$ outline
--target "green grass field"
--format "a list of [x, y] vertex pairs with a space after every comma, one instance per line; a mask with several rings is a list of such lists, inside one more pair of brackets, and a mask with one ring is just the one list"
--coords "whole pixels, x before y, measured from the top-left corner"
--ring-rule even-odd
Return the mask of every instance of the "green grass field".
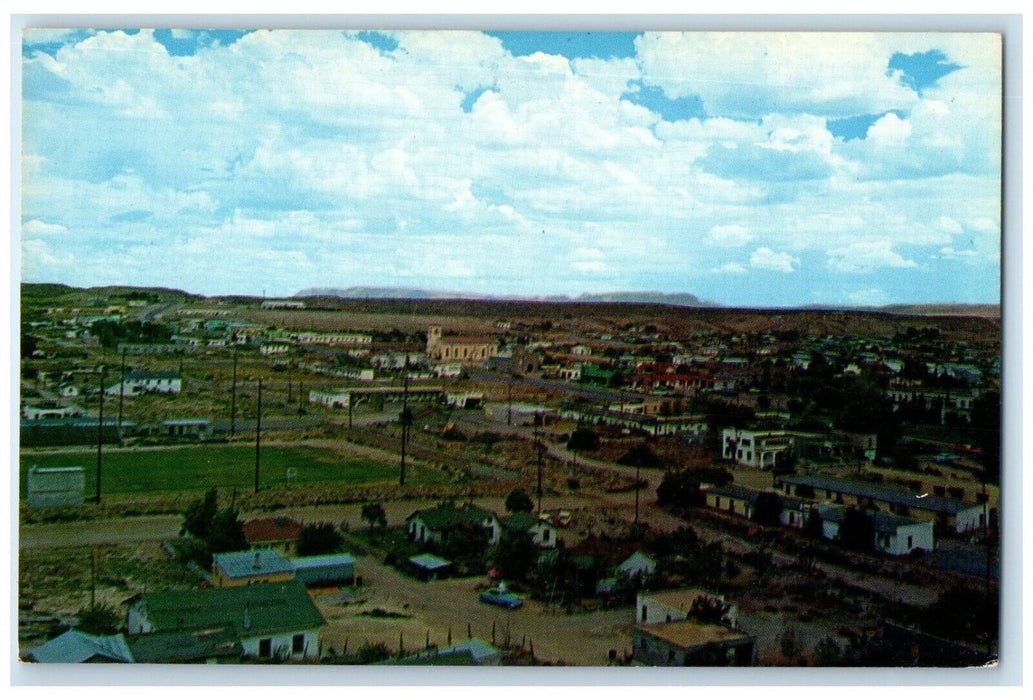
[[[252, 487], [254, 483], [255, 457], [251, 446], [201, 445], [196, 447], [177, 447], [164, 450], [104, 452], [102, 464], [102, 494], [188, 491], [216, 487]], [[307, 447], [269, 447], [261, 449], [260, 470], [260, 486], [267, 487], [288, 485], [287, 470], [293, 470], [289, 484], [328, 482], [351, 484], [389, 483], [398, 480], [398, 466], [323, 449]], [[27, 470], [34, 465], [41, 468], [78, 466], [84, 468], [87, 498], [96, 492], [96, 450], [85, 450], [72, 453], [24, 455], [20, 457], [20, 495], [25, 498]], [[439, 483], [443, 476], [436, 471], [409, 466], [407, 470], [407, 484]]]

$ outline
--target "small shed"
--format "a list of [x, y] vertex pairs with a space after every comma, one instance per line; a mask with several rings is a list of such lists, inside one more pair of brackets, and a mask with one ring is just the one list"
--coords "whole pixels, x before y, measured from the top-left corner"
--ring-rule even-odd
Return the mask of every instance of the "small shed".
[[428, 581], [434, 581], [438, 578], [446, 574], [453, 562], [427, 553], [411, 556], [409, 562], [412, 569], [417, 576]]
[[309, 587], [329, 585], [350, 584], [354, 581], [354, 571], [355, 559], [350, 553], [335, 554], [301, 557], [290, 559], [295, 571], [295, 578]]
[[85, 477], [83, 468], [77, 467], [39, 468], [34, 466], [29, 469], [27, 477], [27, 504], [32, 507], [82, 506], [84, 500]]

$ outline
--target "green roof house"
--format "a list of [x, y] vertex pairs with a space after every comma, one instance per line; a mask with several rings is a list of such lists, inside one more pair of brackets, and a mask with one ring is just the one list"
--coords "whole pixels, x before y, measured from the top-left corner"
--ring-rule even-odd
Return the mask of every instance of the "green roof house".
[[305, 659], [318, 657], [318, 632], [326, 621], [309, 597], [303, 583], [293, 580], [285, 582], [155, 593], [143, 596], [130, 606], [127, 624], [129, 634], [223, 628], [229, 628], [240, 640], [244, 656], [260, 659]]
[[440, 544], [449, 529], [459, 523], [470, 523], [484, 528], [488, 533], [488, 541], [490, 545], [496, 544], [501, 534], [501, 524], [494, 513], [469, 503], [459, 506], [448, 503], [431, 508], [414, 512], [406, 520], [406, 528], [410, 538], [419, 543], [433, 542]]

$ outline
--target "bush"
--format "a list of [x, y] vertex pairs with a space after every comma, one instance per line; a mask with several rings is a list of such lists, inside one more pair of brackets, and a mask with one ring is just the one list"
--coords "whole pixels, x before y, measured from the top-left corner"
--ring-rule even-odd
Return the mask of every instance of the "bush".
[[89, 634], [100, 635], [111, 635], [117, 633], [121, 619], [115, 608], [102, 602], [79, 611], [77, 617], [78, 621], [77, 629]]
[[359, 664], [366, 665], [384, 661], [390, 658], [391, 654], [384, 642], [372, 644], [367, 641], [362, 644], [355, 655], [355, 661]]
[[305, 525], [300, 532], [297, 544], [297, 555], [302, 556], [311, 556], [338, 552], [343, 542], [343, 537], [331, 523], [325, 522], [324, 523], [310, 524]]

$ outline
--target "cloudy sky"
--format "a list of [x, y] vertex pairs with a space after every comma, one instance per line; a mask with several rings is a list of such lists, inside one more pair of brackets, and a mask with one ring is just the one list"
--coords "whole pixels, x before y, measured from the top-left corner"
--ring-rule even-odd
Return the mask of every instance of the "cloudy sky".
[[543, 33], [274, 31], [165, 31], [28, 30], [23, 34], [21, 264], [24, 281], [172, 286], [194, 292], [287, 295], [311, 286], [401, 286], [492, 294], [576, 294], [619, 290], [687, 292], [727, 305], [878, 304], [901, 302], [999, 302], [1000, 265], [1001, 42], [995, 34]]

